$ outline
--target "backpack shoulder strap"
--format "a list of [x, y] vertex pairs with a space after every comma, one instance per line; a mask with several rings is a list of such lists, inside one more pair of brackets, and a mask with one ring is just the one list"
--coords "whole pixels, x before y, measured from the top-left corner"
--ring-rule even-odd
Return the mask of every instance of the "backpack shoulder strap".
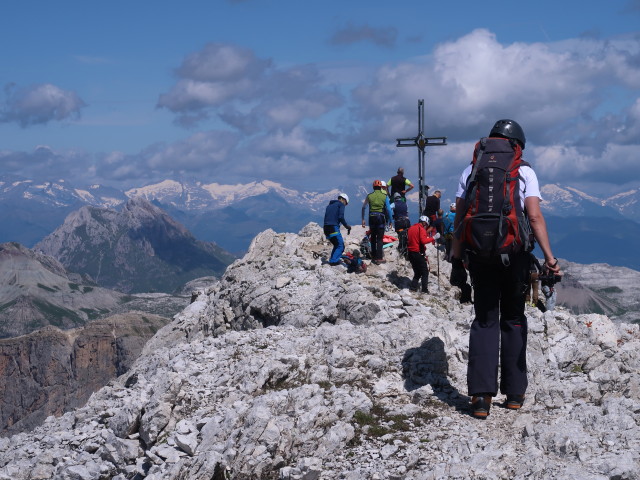
[[472, 199], [476, 189], [476, 178], [480, 161], [485, 151], [487, 138], [483, 136], [477, 143], [474, 152], [474, 157], [472, 161], [473, 167], [471, 172], [466, 182], [465, 203], [464, 211], [462, 216], [465, 217], [471, 205], [469, 200]]

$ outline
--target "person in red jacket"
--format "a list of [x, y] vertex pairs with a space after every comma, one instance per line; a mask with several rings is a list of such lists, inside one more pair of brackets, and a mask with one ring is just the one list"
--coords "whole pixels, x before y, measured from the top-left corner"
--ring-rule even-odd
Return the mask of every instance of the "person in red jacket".
[[429, 221], [428, 217], [423, 215], [419, 218], [419, 222], [413, 225], [408, 229], [407, 236], [407, 243], [408, 257], [414, 272], [414, 276], [411, 283], [410, 289], [414, 291], [418, 290], [420, 280], [423, 293], [428, 293], [428, 276], [429, 272], [427, 260], [425, 255], [426, 251], [426, 245], [436, 241], [440, 234], [430, 235], [426, 232], [429, 225]]

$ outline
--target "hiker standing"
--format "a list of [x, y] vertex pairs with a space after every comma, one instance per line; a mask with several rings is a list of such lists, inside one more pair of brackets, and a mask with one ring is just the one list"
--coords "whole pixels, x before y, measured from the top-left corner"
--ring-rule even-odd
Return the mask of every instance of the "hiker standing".
[[378, 264], [385, 263], [383, 249], [383, 239], [387, 220], [392, 218], [389, 199], [385, 192], [382, 189], [382, 182], [376, 179], [373, 183], [373, 192], [367, 195], [363, 203], [362, 210], [362, 226], [365, 227], [365, 211], [368, 204], [369, 208], [369, 221], [372, 263]]
[[394, 228], [399, 240], [398, 246], [398, 250], [402, 256], [407, 256], [407, 229], [411, 226], [408, 212], [408, 208], [405, 197], [399, 192], [394, 193], [394, 194], [394, 202], [392, 206], [394, 224]]
[[427, 197], [425, 203], [425, 208], [423, 214], [430, 218], [430, 222], [434, 222], [437, 218], [437, 213], [440, 209], [440, 205], [441, 191], [436, 190], [433, 195]]
[[388, 185], [389, 191], [389, 196], [393, 199], [398, 192], [406, 203], [406, 194], [415, 187], [412, 182], [404, 177], [404, 167], [399, 167], [397, 171], [397, 175], [389, 179]]
[[445, 257], [446, 261], [450, 262], [451, 248], [453, 236], [454, 226], [454, 222], [456, 210], [456, 204], [451, 202], [449, 212], [445, 213], [443, 217], [443, 235], [445, 243]]
[[344, 243], [343, 238], [340, 232], [340, 223], [346, 228], [349, 234], [352, 227], [348, 225], [344, 217], [345, 206], [348, 205], [349, 199], [347, 193], [339, 193], [337, 200], [331, 200], [325, 210], [324, 223], [324, 233], [327, 239], [332, 243], [333, 247], [329, 261], [329, 264], [333, 266], [341, 264], [341, 257], [344, 250]]
[[419, 282], [421, 282], [421, 291], [428, 294], [428, 278], [429, 270], [426, 255], [426, 245], [436, 240], [439, 236], [436, 232], [434, 236], [427, 235], [427, 228], [429, 225], [429, 218], [423, 215], [419, 218], [419, 222], [410, 227], [407, 234], [408, 238], [407, 244], [408, 256], [410, 262], [414, 273], [414, 276], [411, 282], [410, 290], [414, 291], [418, 291]]
[[[528, 383], [526, 362], [527, 320], [525, 314], [525, 292], [529, 271], [529, 231], [533, 234], [544, 255], [544, 269], [551, 274], [560, 275], [560, 267], [551, 250], [545, 221], [540, 208], [541, 197], [537, 177], [532, 168], [520, 159], [526, 140], [521, 126], [513, 120], [498, 120], [490, 132], [489, 138], [483, 138], [476, 144], [473, 162], [462, 172], [456, 195], [455, 231], [452, 248], [453, 252], [451, 283], [456, 284], [467, 281], [462, 256], [466, 259], [474, 290], [474, 305], [475, 315], [470, 331], [467, 382], [474, 418], [487, 418], [493, 397], [498, 393], [498, 372], [500, 368], [500, 392], [506, 396], [505, 407], [518, 410], [523, 404]], [[494, 216], [486, 216], [487, 208], [494, 208]], [[484, 222], [477, 222], [479, 213], [484, 213]], [[488, 222], [491, 218], [497, 219], [502, 225]], [[512, 248], [511, 253], [501, 253], [503, 248]], [[515, 225], [515, 230], [509, 229], [508, 225]]]

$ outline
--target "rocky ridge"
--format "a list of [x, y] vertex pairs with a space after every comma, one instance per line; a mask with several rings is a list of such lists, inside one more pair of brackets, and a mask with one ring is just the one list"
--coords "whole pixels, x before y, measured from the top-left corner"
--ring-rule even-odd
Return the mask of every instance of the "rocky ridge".
[[[516, 413], [500, 407], [501, 396], [495, 399], [489, 418], [483, 422], [469, 416], [465, 386], [468, 328], [473, 316], [472, 306], [457, 302], [458, 290], [447, 285], [448, 264], [440, 262], [440, 280], [432, 259], [431, 295], [422, 296], [408, 291], [410, 268], [398, 258], [358, 276], [324, 263], [329, 248], [318, 225], [310, 224], [297, 235], [265, 231], [254, 239], [247, 255], [230, 266], [221, 280], [209, 286], [198, 298], [149, 341], [130, 371], [92, 396], [85, 406], [58, 418], [51, 417], [33, 431], [0, 440], [0, 479], [90, 478], [205, 479], [437, 479], [441, 478], [630, 479], [640, 476], [640, 326], [611, 322], [605, 315], [572, 315], [563, 310], [543, 313], [527, 307], [529, 322], [529, 390], [525, 407]], [[356, 226], [348, 242], [361, 238], [363, 232]]]

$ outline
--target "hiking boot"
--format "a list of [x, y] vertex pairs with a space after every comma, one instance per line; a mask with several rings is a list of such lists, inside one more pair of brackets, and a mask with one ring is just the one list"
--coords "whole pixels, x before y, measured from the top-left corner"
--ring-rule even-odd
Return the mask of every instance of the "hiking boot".
[[491, 405], [492, 395], [479, 395], [477, 396], [473, 396], [471, 402], [472, 414], [475, 418], [484, 419], [489, 415]]
[[508, 394], [505, 403], [506, 408], [515, 410], [519, 409], [523, 406], [525, 399], [525, 394]]
[[332, 266], [337, 266], [341, 264], [341, 262], [329, 262], [329, 265]]

